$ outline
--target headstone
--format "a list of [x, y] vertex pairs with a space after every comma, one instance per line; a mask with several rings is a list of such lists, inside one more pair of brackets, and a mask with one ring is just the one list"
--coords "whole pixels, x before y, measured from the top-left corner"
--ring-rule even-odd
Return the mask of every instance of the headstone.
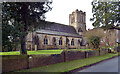
[[35, 45], [35, 51], [37, 51], [37, 45]]

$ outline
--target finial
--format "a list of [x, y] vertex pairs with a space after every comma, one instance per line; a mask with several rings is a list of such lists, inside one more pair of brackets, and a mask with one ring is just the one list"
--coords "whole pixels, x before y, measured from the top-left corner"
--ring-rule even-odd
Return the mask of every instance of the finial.
[[78, 9], [75, 10], [78, 11]]

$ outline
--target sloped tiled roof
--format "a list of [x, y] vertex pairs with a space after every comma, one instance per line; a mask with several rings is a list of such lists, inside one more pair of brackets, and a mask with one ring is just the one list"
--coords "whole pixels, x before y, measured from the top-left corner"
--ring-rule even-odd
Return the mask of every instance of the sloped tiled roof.
[[[42, 27], [38, 30], [35, 32], [39, 33], [50, 34], [56, 35], [67, 36], [80, 37], [81, 37], [76, 31], [74, 27], [67, 25], [57, 23], [51, 22], [46, 21], [44, 24], [44, 27]], [[39, 25], [41, 25], [40, 23]]]
[[36, 33], [46, 34], [55, 35], [64, 36], [77, 37], [82, 37], [80, 35], [76, 34], [67, 33], [63, 32], [60, 32], [48, 30], [40, 29], [41, 30], [37, 30]]

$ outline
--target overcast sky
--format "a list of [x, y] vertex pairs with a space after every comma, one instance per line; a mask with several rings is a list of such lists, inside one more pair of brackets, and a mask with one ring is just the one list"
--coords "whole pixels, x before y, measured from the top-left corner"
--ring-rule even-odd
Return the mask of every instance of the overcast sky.
[[46, 15], [47, 19], [46, 17], [46, 21], [49, 21], [63, 24], [68, 25], [69, 25], [69, 14], [70, 14], [77, 9], [79, 10], [83, 10], [81, 11], [86, 12], [86, 25], [88, 30], [88, 28], [92, 29], [93, 28], [92, 23], [91, 21], [90, 23], [90, 19], [92, 16], [92, 5], [91, 4], [92, 0], [53, 0], [52, 7], [53, 7], [52, 11], [47, 12]]

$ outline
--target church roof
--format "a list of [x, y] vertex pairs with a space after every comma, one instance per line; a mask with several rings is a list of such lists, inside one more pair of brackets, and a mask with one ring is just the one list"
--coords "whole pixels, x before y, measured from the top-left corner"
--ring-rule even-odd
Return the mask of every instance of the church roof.
[[82, 37], [80, 35], [76, 34], [74, 34], [62, 32], [53, 31], [41, 29], [41, 30], [36, 31], [37, 33], [46, 34], [54, 35], [65, 36], [78, 37]]
[[[74, 27], [67, 25], [57, 23], [51, 22], [46, 21], [42, 27], [38, 30], [35, 32], [39, 33], [50, 34], [55, 35], [68, 36], [77, 37], [81, 37], [76, 31]], [[40, 23], [39, 25], [41, 25]]]

